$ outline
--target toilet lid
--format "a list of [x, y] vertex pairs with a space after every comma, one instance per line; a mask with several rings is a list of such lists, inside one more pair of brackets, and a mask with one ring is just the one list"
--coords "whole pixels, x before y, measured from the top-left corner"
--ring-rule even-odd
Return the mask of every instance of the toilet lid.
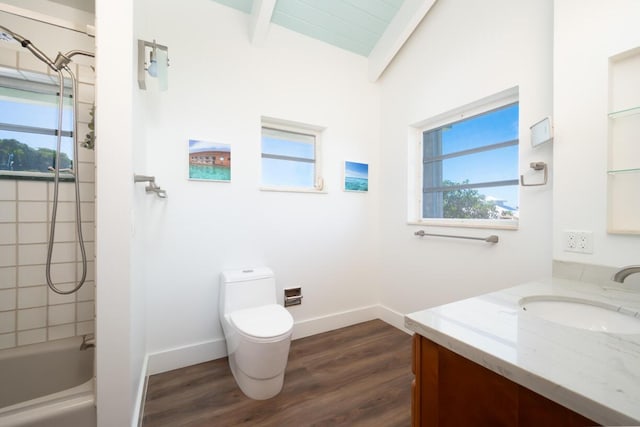
[[283, 307], [277, 304], [271, 304], [263, 306], [247, 309], [239, 310], [230, 314], [230, 320], [239, 331], [247, 335], [259, 338], [266, 338], [275, 337], [286, 333], [290, 331], [293, 325], [293, 319], [290, 313]]

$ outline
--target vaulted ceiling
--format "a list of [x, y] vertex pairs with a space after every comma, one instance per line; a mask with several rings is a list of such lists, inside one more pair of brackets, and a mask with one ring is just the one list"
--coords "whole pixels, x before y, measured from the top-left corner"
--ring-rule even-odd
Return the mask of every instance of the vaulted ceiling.
[[269, 25], [275, 24], [368, 58], [369, 62], [369, 79], [375, 82], [435, 2], [437, 0], [212, 0], [219, 3], [239, 10], [252, 16], [249, 31], [253, 44], [260, 44], [267, 36]]

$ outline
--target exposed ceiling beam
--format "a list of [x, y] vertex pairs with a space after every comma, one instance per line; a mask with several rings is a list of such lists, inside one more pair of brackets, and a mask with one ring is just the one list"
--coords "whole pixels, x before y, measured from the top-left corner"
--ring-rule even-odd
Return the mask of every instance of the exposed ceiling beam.
[[430, 9], [435, 4], [436, 0], [405, 0], [405, 1], [368, 57], [369, 61], [368, 72], [370, 81], [374, 82], [379, 78], [401, 48]]
[[277, 0], [254, 0], [253, 3], [250, 19], [250, 26], [249, 30], [250, 40], [252, 44], [259, 46], [263, 45], [266, 39], [269, 27], [275, 6]]

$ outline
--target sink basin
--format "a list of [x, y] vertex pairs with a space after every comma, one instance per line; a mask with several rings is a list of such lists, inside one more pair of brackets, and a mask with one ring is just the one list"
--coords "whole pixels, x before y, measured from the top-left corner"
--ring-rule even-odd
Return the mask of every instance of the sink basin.
[[640, 334], [640, 319], [631, 315], [625, 314], [618, 311], [618, 307], [597, 301], [585, 299], [556, 296], [534, 296], [521, 299], [519, 303], [523, 310], [534, 315], [562, 325], [594, 331], [622, 334]]

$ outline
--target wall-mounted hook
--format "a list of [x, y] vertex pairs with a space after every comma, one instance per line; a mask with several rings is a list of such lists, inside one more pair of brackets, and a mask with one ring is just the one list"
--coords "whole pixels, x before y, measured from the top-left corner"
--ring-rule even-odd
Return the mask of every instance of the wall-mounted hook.
[[531, 162], [529, 167], [533, 169], [533, 170], [538, 171], [543, 170], [544, 172], [544, 176], [543, 181], [542, 183], [532, 184], [526, 184], [524, 181], [524, 176], [520, 174], [520, 182], [522, 186], [540, 186], [545, 185], [547, 184], [548, 176], [548, 167], [546, 163], [544, 162]]

